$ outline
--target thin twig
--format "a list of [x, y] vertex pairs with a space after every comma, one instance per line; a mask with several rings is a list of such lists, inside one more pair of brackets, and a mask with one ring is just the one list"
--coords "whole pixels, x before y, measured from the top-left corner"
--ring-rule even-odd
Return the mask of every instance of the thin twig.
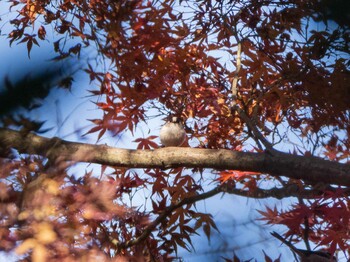
[[257, 128], [255, 124], [253, 122], [244, 111], [239, 107], [237, 103], [238, 95], [238, 91], [237, 87], [239, 79], [239, 73], [241, 69], [241, 58], [242, 46], [240, 41], [237, 46], [236, 68], [232, 82], [231, 87], [232, 96], [232, 100], [231, 107], [233, 112], [236, 111], [242, 119], [247, 125], [249, 129], [253, 132], [253, 138], [255, 138], [255, 140], [258, 146], [259, 146], [259, 141], [263, 144], [267, 151], [273, 154], [277, 153], [277, 152], [273, 147], [269, 141], [267, 141], [267, 140]]
[[186, 198], [182, 200], [178, 203], [173, 205], [171, 205], [164, 210], [155, 220], [146, 227], [141, 235], [135, 239], [128, 241], [125, 243], [121, 243], [117, 244], [118, 248], [120, 249], [124, 249], [138, 244], [145, 240], [157, 226], [163, 222], [173, 211], [182, 206], [187, 204], [191, 204], [201, 200], [209, 198], [221, 192], [221, 187], [217, 187], [212, 190], [202, 194], [193, 196], [193, 197]]
[[276, 232], [271, 232], [273, 233], [269, 233], [273, 236], [279, 240], [290, 248], [296, 261], [299, 261], [296, 255], [300, 255], [300, 251], [290, 242], [285, 239], [280, 235]]
[[272, 145], [263, 135], [258, 129], [256, 126], [244, 111], [237, 106], [233, 109], [237, 111], [239, 115], [242, 119], [247, 125], [249, 129], [253, 132], [254, 137], [258, 139], [264, 146], [269, 153], [273, 154], [277, 154], [278, 152], [278, 151], [274, 149]]
[[241, 69], [241, 49], [242, 51], [241, 43], [238, 43], [237, 48], [236, 66], [236, 68], [232, 82], [231, 88], [233, 99], [232, 104], [232, 108], [236, 107], [237, 103], [237, 86], [239, 78], [239, 73]]
[[211, 197], [219, 193], [226, 193], [258, 199], [273, 197], [279, 199], [287, 197], [298, 196], [302, 196], [305, 198], [313, 198], [322, 193], [314, 190], [301, 190], [294, 185], [290, 185], [287, 187], [280, 188], [262, 189], [258, 188], [253, 191], [246, 191], [230, 186], [230, 183], [225, 183], [205, 193], [186, 198], [180, 201], [179, 203], [166, 207], [162, 213], [151, 223], [144, 229], [141, 235], [134, 239], [123, 243], [116, 244], [119, 249], [125, 249], [135, 245], [139, 244], [147, 238], [156, 228], [160, 224], [169, 216], [171, 215], [173, 211], [185, 205], [194, 203]]
[[[304, 218], [304, 223], [303, 223], [305, 227], [303, 233], [303, 240], [307, 249], [308, 250], [310, 251], [311, 250], [309, 240], [309, 227], [308, 218], [306, 215]], [[300, 196], [298, 196], [298, 201], [300, 205], [305, 205], [304, 202], [303, 198]]]

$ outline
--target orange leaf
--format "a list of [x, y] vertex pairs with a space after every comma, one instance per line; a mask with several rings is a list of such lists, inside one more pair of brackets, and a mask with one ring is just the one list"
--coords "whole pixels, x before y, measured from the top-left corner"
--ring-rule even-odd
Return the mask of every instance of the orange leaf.
[[233, 180], [240, 180], [246, 177], [250, 177], [252, 175], [257, 175], [262, 174], [258, 172], [244, 171], [239, 171], [231, 170], [229, 171], [222, 171], [220, 172], [220, 176], [218, 180], [222, 182], [220, 183], [223, 183], [227, 181], [232, 179]]

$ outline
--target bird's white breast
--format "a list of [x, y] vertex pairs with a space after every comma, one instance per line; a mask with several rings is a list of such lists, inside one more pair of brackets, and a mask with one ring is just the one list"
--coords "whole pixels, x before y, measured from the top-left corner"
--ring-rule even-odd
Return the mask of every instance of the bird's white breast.
[[167, 123], [161, 128], [160, 133], [160, 137], [161, 143], [165, 146], [180, 146], [185, 140], [186, 133], [185, 132], [181, 123]]

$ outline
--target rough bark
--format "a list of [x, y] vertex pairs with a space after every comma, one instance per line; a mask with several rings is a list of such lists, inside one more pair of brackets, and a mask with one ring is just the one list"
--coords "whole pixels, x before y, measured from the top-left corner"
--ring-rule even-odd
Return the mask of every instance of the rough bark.
[[10, 148], [14, 148], [22, 153], [41, 155], [53, 160], [95, 163], [105, 165], [135, 168], [159, 168], [184, 167], [210, 168], [222, 170], [234, 170], [251, 171], [269, 174], [275, 176], [283, 176], [298, 179], [302, 179], [313, 184], [321, 182], [327, 184], [332, 184], [346, 186], [350, 186], [350, 165], [326, 160], [317, 157], [305, 156], [300, 156], [279, 152], [275, 154], [263, 153], [239, 152], [222, 149], [201, 149], [195, 148], [173, 147], [162, 148], [154, 150], [135, 150], [115, 148], [104, 145], [96, 145], [65, 141], [58, 138], [47, 138], [33, 134], [24, 135], [20, 132], [7, 129], [0, 128], [0, 155], [5, 158]]

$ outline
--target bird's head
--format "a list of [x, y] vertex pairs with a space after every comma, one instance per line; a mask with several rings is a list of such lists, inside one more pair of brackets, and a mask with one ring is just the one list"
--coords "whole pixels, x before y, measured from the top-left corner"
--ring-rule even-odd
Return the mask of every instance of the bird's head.
[[175, 123], [180, 123], [181, 122], [181, 118], [176, 116], [171, 116], [170, 122]]

